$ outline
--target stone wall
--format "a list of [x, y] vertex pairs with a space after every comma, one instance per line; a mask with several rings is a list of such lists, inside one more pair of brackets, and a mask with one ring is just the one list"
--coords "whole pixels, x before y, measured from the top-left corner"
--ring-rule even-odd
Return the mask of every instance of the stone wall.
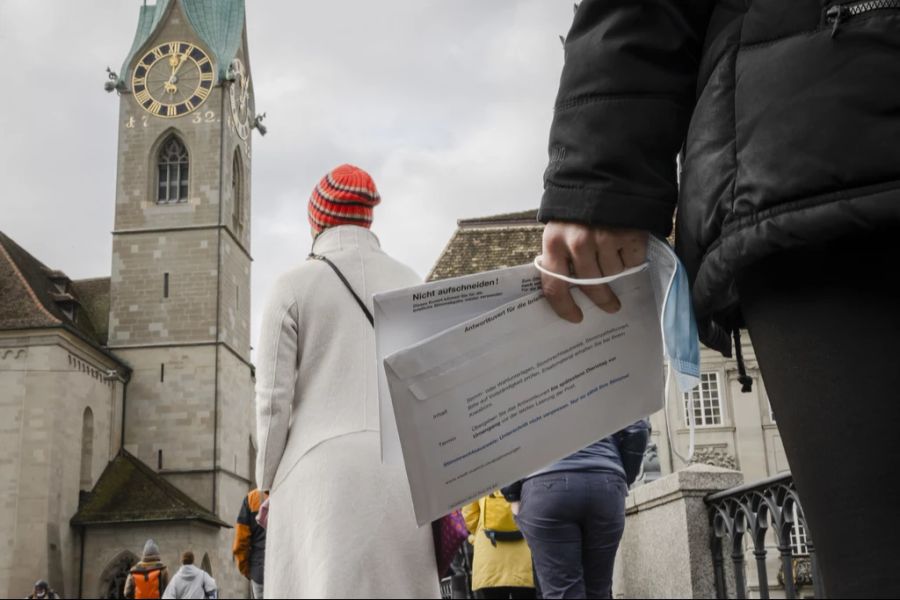
[[[170, 347], [120, 350], [116, 353], [133, 366], [134, 370], [128, 389], [125, 420], [125, 448], [155, 470], [159, 465], [159, 451], [162, 450], [162, 470], [208, 470], [213, 468], [213, 444], [215, 397], [215, 344], [193, 347]], [[211, 501], [207, 498], [200, 503], [208, 506]], [[164, 365], [164, 377], [161, 377], [161, 365]]]
[[695, 465], [632, 490], [626, 501], [626, 527], [616, 560], [613, 588], [614, 598], [715, 598], [715, 584], [710, 545], [709, 520], [704, 498], [710, 493], [740, 485], [744, 476], [738, 472], [707, 465]]
[[[77, 578], [75, 557], [78, 541], [69, 524], [78, 507], [79, 491], [94, 484], [109, 460], [118, 449], [122, 400], [122, 383], [104, 378], [105, 372], [119, 366], [77, 338], [61, 330], [40, 330], [27, 334], [0, 333], [0, 491], [0, 538], [5, 546], [0, 551], [0, 597], [23, 597], [38, 578], [47, 578], [61, 594], [74, 595]], [[91, 425], [89, 445], [83, 438], [83, 424], [89, 408]], [[82, 481], [82, 458], [87, 461], [84, 469], [87, 479]]]
[[[100, 526], [88, 528], [85, 535], [84, 576], [82, 587], [82, 598], [101, 597], [105, 592], [109, 582], [110, 571], [114, 569], [117, 557], [129, 552], [139, 558], [144, 544], [148, 538], [153, 538], [160, 547], [162, 561], [169, 567], [170, 578], [176, 573], [180, 565], [180, 553], [189, 549], [194, 552], [197, 566], [201, 565], [204, 555], [208, 555], [212, 565], [211, 574], [219, 585], [219, 598], [249, 597], [248, 587], [243, 578], [235, 579], [230, 572], [236, 570], [229, 561], [224, 561], [217, 557], [222, 554], [221, 547], [226, 539], [230, 547], [230, 537], [234, 531], [198, 522], [164, 523], [120, 525], [113, 527]], [[70, 595], [74, 598], [79, 590], [75, 589]]]

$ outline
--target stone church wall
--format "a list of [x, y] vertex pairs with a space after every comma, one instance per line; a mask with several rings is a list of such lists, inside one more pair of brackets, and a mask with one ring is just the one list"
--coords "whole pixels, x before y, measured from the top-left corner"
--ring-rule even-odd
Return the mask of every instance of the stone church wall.
[[[135, 368], [128, 390], [126, 421], [126, 449], [152, 468], [159, 469], [159, 452], [162, 451], [162, 471], [211, 469], [213, 464], [214, 401], [215, 391], [215, 346], [210, 344], [196, 347], [186, 346], [120, 350], [116, 353]], [[209, 496], [195, 500], [209, 507]]]
[[[112, 455], [117, 451], [122, 400], [122, 384], [104, 378], [105, 370], [115, 367], [112, 362], [68, 334], [43, 331], [18, 338], [5, 335], [0, 339], [0, 500], [0, 539], [6, 541], [7, 547], [0, 549], [0, 597], [23, 597], [38, 578], [48, 578], [60, 594], [75, 595], [78, 578], [74, 568], [79, 541], [68, 523], [77, 510], [80, 489], [91, 489]], [[90, 411], [90, 452], [84, 452], [83, 427], [88, 407]], [[82, 470], [83, 455], [91, 467]]]
[[[148, 538], [153, 538], [159, 545], [163, 563], [168, 566], [170, 577], [176, 573], [180, 565], [180, 555], [184, 550], [194, 551], [197, 567], [201, 566], [205, 554], [212, 564], [211, 575], [218, 581], [229, 582], [230, 576], [223, 571], [231, 565], [213, 559], [222, 541], [233, 529], [223, 529], [221, 534], [218, 527], [198, 522], [192, 523], [179, 522], [170, 524], [166, 523], [119, 525], [112, 527], [99, 526], [89, 528], [86, 533], [83, 590], [83, 598], [104, 596], [113, 577], [118, 557], [130, 552], [135, 558], [140, 558], [143, 545]], [[225, 583], [219, 587], [219, 598], [247, 597], [246, 589]], [[77, 588], [72, 595], [77, 594]]]

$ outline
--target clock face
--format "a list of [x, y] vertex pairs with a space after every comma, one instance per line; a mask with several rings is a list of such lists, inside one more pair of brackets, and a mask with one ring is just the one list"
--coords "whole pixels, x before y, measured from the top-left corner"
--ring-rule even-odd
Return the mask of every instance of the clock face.
[[231, 85], [230, 90], [230, 94], [232, 121], [236, 132], [241, 139], [247, 139], [250, 132], [250, 124], [249, 122], [251, 110], [249, 94], [249, 79], [245, 69], [241, 60], [237, 58], [231, 63], [231, 70], [234, 76], [234, 80]]
[[186, 115], [202, 105], [209, 95], [214, 81], [214, 72], [211, 60], [201, 49], [189, 43], [173, 41], [158, 45], [147, 52], [139, 61], [133, 72], [132, 89], [136, 100], [145, 111], [157, 116], [171, 118]]

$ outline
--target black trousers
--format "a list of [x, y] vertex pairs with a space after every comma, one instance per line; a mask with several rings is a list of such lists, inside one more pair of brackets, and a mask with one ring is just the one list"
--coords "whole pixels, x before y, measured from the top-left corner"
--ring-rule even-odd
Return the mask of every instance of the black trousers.
[[900, 447], [900, 298], [897, 287], [899, 231], [886, 231], [879, 235], [846, 239], [826, 245], [782, 253], [753, 266], [738, 277], [741, 306], [814, 543], [827, 594], [831, 598], [868, 597], [897, 597], [900, 593]]
[[535, 588], [513, 587], [494, 587], [478, 589], [474, 592], [476, 599], [483, 600], [531, 600], [535, 598]]

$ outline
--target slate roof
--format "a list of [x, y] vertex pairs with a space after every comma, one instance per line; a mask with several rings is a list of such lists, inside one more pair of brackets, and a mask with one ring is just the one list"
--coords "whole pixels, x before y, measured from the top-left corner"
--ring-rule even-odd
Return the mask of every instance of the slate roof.
[[530, 262], [540, 253], [543, 225], [536, 220], [537, 210], [532, 210], [459, 220], [457, 229], [429, 274], [426, 280], [431, 281], [472, 274], [489, 270], [519, 265]]
[[203, 507], [151, 469], [138, 459], [123, 449], [107, 466], [93, 489], [81, 504], [78, 511], [71, 520], [73, 526], [92, 526], [109, 524], [184, 521], [200, 521], [221, 527], [232, 527]]
[[175, 2], [180, 2], [191, 26], [211, 51], [217, 67], [220, 81], [227, 78], [227, 72], [232, 60], [236, 55], [241, 42], [245, 16], [245, 0], [157, 0], [156, 4], [145, 5], [140, 8], [138, 24], [133, 43], [119, 73], [119, 78], [116, 83], [120, 91], [128, 89], [130, 84], [129, 66], [134, 57], [154, 35], [167, 12]]
[[75, 280], [71, 282], [74, 294], [80, 302], [81, 307], [93, 326], [98, 342], [105, 346], [108, 342], [108, 331], [110, 304], [110, 277]]

